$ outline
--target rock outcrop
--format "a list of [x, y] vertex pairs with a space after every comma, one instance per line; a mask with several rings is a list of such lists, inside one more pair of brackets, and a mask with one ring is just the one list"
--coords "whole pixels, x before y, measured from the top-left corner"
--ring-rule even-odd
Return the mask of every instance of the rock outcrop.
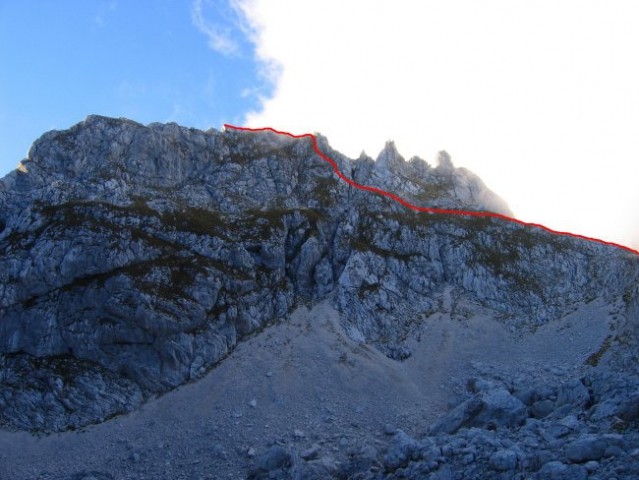
[[[36, 141], [20, 167], [0, 181], [0, 423], [17, 429], [57, 431], [84, 426], [136, 408], [147, 396], [158, 394], [195, 379], [224, 358], [242, 338], [287, 315], [296, 304], [330, 297], [341, 313], [343, 326], [352, 338], [373, 344], [394, 359], [411, 355], [404, 343], [421, 319], [438, 309], [437, 296], [447, 286], [499, 313], [514, 328], [533, 328], [568, 312], [576, 304], [603, 296], [610, 302], [622, 302], [622, 316], [637, 310], [638, 257], [615, 248], [553, 234], [497, 219], [473, 218], [412, 212], [389, 198], [356, 189], [338, 179], [331, 167], [315, 153], [309, 139], [292, 139], [267, 132], [200, 131], [169, 124], [141, 125], [128, 120], [92, 116], [68, 130], [48, 132]], [[379, 187], [419, 205], [510, 213], [504, 203], [467, 170], [455, 168], [444, 153], [435, 169], [417, 157], [406, 162], [389, 143], [376, 162], [366, 156], [353, 161], [332, 150], [324, 137], [318, 137], [319, 147], [346, 175], [359, 183]], [[505, 399], [478, 394], [478, 411]], [[503, 422], [521, 422], [520, 413], [515, 412]], [[567, 402], [580, 401], [578, 392], [567, 394]], [[508, 465], [512, 458], [502, 455], [495, 463]]]
[[[426, 436], [416, 440], [401, 430], [388, 431], [389, 441], [382, 449], [365, 443], [351, 450], [349, 460], [338, 467], [325, 460], [321, 463], [314, 459], [299, 459], [294, 462], [296, 452], [286, 452], [289, 464], [267, 465], [262, 459], [251, 473], [254, 479], [281, 478], [343, 478], [365, 480], [395, 480], [411, 478], [462, 479], [506, 478], [521, 480], [635, 478], [639, 477], [639, 433], [636, 428], [639, 418], [637, 410], [624, 410], [624, 420], [602, 406], [609, 402], [618, 405], [628, 405], [636, 400], [639, 378], [634, 376], [594, 372], [585, 378], [578, 379], [559, 385], [534, 385], [523, 379], [508, 384], [488, 378], [474, 379], [469, 393], [476, 395], [476, 383], [481, 383], [485, 397], [501, 398], [505, 409], [481, 410], [481, 403], [476, 410], [459, 405], [437, 423]], [[574, 389], [577, 384], [590, 393], [587, 403], [565, 404], [561, 392]], [[543, 418], [536, 419], [532, 408], [535, 398], [547, 398], [550, 391], [555, 393], [549, 411]], [[468, 421], [476, 416], [483, 416], [486, 421], [454, 428], [455, 435], [441, 429], [444, 424], [458, 425], [461, 417]], [[503, 422], [505, 411], [510, 415], [515, 411], [521, 418], [515, 423]], [[526, 405], [515, 397], [524, 391], [528, 392]], [[330, 448], [315, 452], [316, 456], [326, 455]]]

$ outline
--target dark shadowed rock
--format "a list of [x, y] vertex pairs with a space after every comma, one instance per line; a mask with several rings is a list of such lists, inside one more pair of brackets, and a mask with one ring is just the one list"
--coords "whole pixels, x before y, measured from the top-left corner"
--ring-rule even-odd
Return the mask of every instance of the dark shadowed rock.
[[539, 471], [538, 475], [540, 479], [549, 480], [586, 480], [587, 476], [586, 470], [582, 466], [567, 465], [559, 461], [551, 461], [553, 462], [546, 463]]
[[545, 399], [543, 400], [539, 400], [533, 403], [531, 407], [531, 412], [534, 417], [540, 419], [544, 418], [554, 411], [555, 406], [555, 402], [551, 400]]
[[566, 445], [565, 450], [566, 458], [573, 462], [580, 463], [586, 462], [592, 460], [599, 460], [605, 456], [607, 451], [611, 447], [615, 447], [624, 448], [624, 440], [622, 435], [614, 434], [605, 434], [601, 435], [595, 434], [588, 434], [582, 436]]
[[416, 457], [420, 447], [418, 442], [411, 438], [403, 431], [399, 430], [394, 436], [387, 452], [384, 458], [384, 464], [387, 469], [395, 470], [396, 469], [407, 464], [414, 456]]
[[499, 450], [493, 454], [490, 458], [490, 465], [494, 470], [501, 471], [510, 471], [515, 469], [517, 465], [517, 455], [515, 451], [509, 450]]
[[474, 426], [492, 426], [505, 428], [522, 425], [527, 417], [527, 411], [525, 406], [520, 400], [513, 396], [504, 388], [498, 388], [489, 390], [481, 396], [482, 404], [482, 409], [474, 419], [471, 424]]
[[495, 387], [487, 390], [468, 399], [432, 425], [429, 431], [431, 435], [441, 433], [453, 433], [463, 427], [502, 428], [517, 426], [523, 424], [527, 416], [526, 406], [517, 398], [512, 395], [503, 387]]
[[479, 395], [475, 395], [458, 406], [449, 412], [443, 417], [438, 420], [430, 427], [429, 432], [430, 435], [436, 435], [442, 433], [446, 433], [450, 434], [455, 432], [464, 426], [468, 425], [471, 421], [480, 412], [483, 407], [483, 404]]
[[278, 446], [274, 446], [269, 449], [259, 458], [258, 467], [264, 470], [269, 471], [284, 467], [290, 466], [291, 456], [284, 448]]
[[590, 394], [587, 387], [578, 379], [573, 379], [573, 380], [563, 383], [559, 386], [557, 395], [556, 406], [560, 407], [564, 405], [569, 405], [580, 409], [587, 405], [590, 400]]

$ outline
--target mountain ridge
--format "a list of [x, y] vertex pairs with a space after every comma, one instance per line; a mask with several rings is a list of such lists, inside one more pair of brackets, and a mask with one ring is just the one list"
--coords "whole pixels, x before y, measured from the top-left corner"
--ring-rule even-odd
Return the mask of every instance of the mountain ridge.
[[[554, 234], [574, 237], [616, 247], [639, 255], [639, 251], [627, 246], [597, 238], [553, 229], [537, 223], [527, 222], [515, 218], [512, 213], [505, 204], [499, 206], [499, 210], [506, 213], [502, 213], [487, 211], [481, 211], [455, 210], [424, 206], [418, 206], [407, 201], [390, 192], [358, 183], [347, 177], [342, 173], [332, 159], [322, 153], [317, 146], [317, 139], [315, 135], [309, 133], [296, 135], [291, 133], [277, 130], [271, 127], [241, 127], [225, 123], [224, 127], [240, 131], [259, 132], [268, 131], [293, 138], [311, 138], [313, 142], [313, 147], [317, 154], [332, 166], [340, 178], [350, 185], [362, 190], [367, 191], [392, 198], [404, 206], [416, 211], [431, 213], [440, 213], [454, 215], [498, 218], [534, 228], [540, 228]], [[389, 165], [398, 166], [405, 162], [395, 147], [394, 142], [388, 141], [375, 162], [390, 171]], [[455, 169], [449, 154], [445, 151], [439, 151], [437, 170], [451, 174]], [[466, 176], [477, 177], [468, 170], [460, 168], [461, 173]], [[493, 197], [489, 202], [494, 205], [504, 202]], [[411, 162], [425, 162], [418, 157], [412, 157]], [[362, 153], [359, 160], [366, 159], [366, 155]], [[393, 172], [400, 176], [399, 172]]]
[[[67, 352], [104, 365], [123, 362], [121, 355], [90, 347], [99, 339], [86, 328], [94, 322], [116, 352], [123, 349], [136, 356], [150, 349], [137, 364], [157, 364], [154, 375], [125, 361], [118, 369], [134, 368], [135, 378], [153, 390], [163, 390], [195, 374], [194, 359], [193, 342], [203, 341], [217, 352], [203, 357], [219, 359], [244, 335], [291, 310], [297, 297], [320, 298], [332, 292], [353, 336], [373, 341], [386, 337], [389, 350], [399, 348], [406, 317], [434, 308], [428, 292], [450, 283], [511, 316], [525, 312], [537, 323], [564, 311], [570, 303], [600, 291], [627, 290], [636, 271], [614, 266], [634, 261], [618, 253], [600, 262], [598, 255], [608, 248], [501, 223], [489, 218], [449, 218], [408, 212], [393, 200], [354, 189], [338, 180], [315, 153], [307, 139], [284, 140], [274, 133], [198, 131], [173, 125], [152, 124], [146, 127], [132, 121], [93, 116], [65, 132], [49, 132], [36, 141], [22, 167], [0, 181], [0, 208], [4, 222], [0, 306], [5, 320], [0, 326], [0, 345], [4, 353], [23, 351], [36, 355], [59, 355]], [[356, 182], [376, 181], [381, 188], [414, 195], [424, 183], [413, 183], [389, 173], [387, 164], [350, 162], [319, 139], [322, 148], [342, 171], [351, 171]], [[458, 189], [453, 176], [449, 186], [438, 189], [437, 206], [479, 205], [471, 191]], [[80, 317], [65, 328], [63, 319], [94, 295], [91, 321]], [[210, 329], [213, 318], [226, 333], [218, 340], [196, 334], [180, 338], [194, 328]], [[560, 298], [547, 282], [552, 278], [566, 278]], [[123, 320], [132, 314], [140, 316], [137, 327]], [[396, 158], [397, 168], [411, 169], [411, 163]], [[405, 295], [415, 298], [408, 308]], [[157, 347], [161, 359], [152, 361]]]
[[[283, 322], [303, 306], [328, 305], [347, 339], [335, 345], [350, 345], [336, 361], [349, 368], [349, 351], [394, 362], [410, 362], [425, 355], [422, 341], [444, 316], [453, 332], [491, 317], [490, 329], [509, 333], [503, 338], [526, 339], [557, 325], [593, 321], [598, 333], [576, 352], [574, 362], [581, 369], [598, 362], [635, 375], [639, 357], [636, 339], [639, 310], [639, 258], [630, 252], [578, 238], [564, 237], [497, 218], [467, 217], [413, 212], [384, 195], [374, 195], [341, 181], [306, 139], [289, 139], [272, 132], [201, 131], [172, 124], [142, 125], [133, 121], [94, 116], [67, 130], [48, 132], [36, 141], [19, 169], [0, 179], [0, 424], [6, 428], [36, 432], [67, 432], [139, 410], [141, 406], [232, 361], [238, 346]], [[355, 182], [392, 192], [418, 205], [452, 210], [484, 210], [487, 197], [499, 211], [500, 201], [470, 174], [454, 167], [442, 153], [443, 172], [421, 160], [404, 161], [394, 147], [384, 150], [381, 164], [365, 156], [353, 161], [332, 150], [325, 137], [317, 136], [318, 148]], [[589, 311], [614, 316], [610, 333]]]

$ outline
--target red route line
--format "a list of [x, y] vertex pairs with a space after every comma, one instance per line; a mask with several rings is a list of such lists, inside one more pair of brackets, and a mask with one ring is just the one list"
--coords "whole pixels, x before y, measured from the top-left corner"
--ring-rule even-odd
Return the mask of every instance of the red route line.
[[372, 186], [362, 185], [347, 177], [340, 171], [335, 161], [326, 155], [319, 149], [316, 136], [312, 134], [308, 133], [296, 135], [285, 131], [279, 131], [271, 127], [253, 128], [236, 126], [228, 124], [224, 124], [225, 128], [241, 131], [257, 132], [268, 131], [296, 139], [311, 138], [313, 148], [317, 155], [332, 166], [335, 173], [338, 177], [350, 185], [358, 189], [375, 193], [388, 197], [398, 202], [408, 208], [419, 212], [487, 218], [496, 218], [519, 224], [524, 226], [538, 228], [557, 235], [569, 236], [619, 248], [637, 255], [639, 255], [639, 251], [623, 245], [595, 238], [573, 233], [554, 230], [541, 224], [527, 222], [511, 217], [493, 212], [477, 211], [470, 211], [417, 206], [391, 193]]

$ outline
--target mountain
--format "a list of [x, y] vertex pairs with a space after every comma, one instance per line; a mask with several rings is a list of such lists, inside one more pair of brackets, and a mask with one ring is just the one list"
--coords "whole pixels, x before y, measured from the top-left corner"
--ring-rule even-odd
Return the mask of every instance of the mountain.
[[[631, 376], [638, 374], [639, 257], [628, 251], [495, 218], [413, 212], [389, 197], [358, 189], [339, 179], [331, 166], [315, 152], [310, 138], [291, 138], [271, 132], [196, 130], [169, 124], [142, 125], [129, 120], [92, 116], [68, 130], [48, 132], [36, 141], [18, 168], [0, 181], [0, 421], [7, 431], [66, 432], [121, 418], [181, 386], [235, 363], [238, 346], [265, 339], [302, 310], [311, 320], [299, 323], [320, 340], [328, 327], [346, 366], [356, 351], [379, 376], [431, 369], [470, 365], [483, 348], [506, 348], [485, 332], [489, 328], [543, 363], [549, 344], [565, 351], [565, 375], [584, 375], [572, 389], [524, 392], [523, 384], [541, 375], [532, 361], [528, 380], [503, 378], [474, 361], [482, 377], [459, 400], [457, 409], [431, 422], [429, 440], [419, 441], [395, 431], [385, 459], [370, 478], [404, 478], [401, 470], [411, 466], [437, 473], [442, 455], [427, 454], [444, 435], [459, 435], [460, 428], [517, 427], [543, 407], [552, 413], [563, 404], [586, 411], [612, 398], [625, 405], [638, 397], [620, 385], [639, 386]], [[454, 167], [448, 154], [441, 152], [435, 168], [419, 158], [404, 160], [390, 141], [376, 160], [364, 156], [352, 161], [331, 148], [326, 137], [316, 136], [318, 148], [352, 181], [387, 191], [420, 206], [512, 214], [505, 203], [468, 170]], [[563, 472], [555, 459], [525, 467], [524, 454], [502, 445], [486, 458], [486, 468], [506, 472], [523, 468]], [[280, 447], [266, 451], [253, 475], [271, 475], [280, 466], [283, 479], [308, 465]], [[601, 450], [600, 460], [609, 447], [629, 454], [624, 435], [591, 439]], [[639, 410], [608, 407], [609, 415], [601, 415], [597, 428], [605, 430], [602, 420], [621, 415], [626, 423], [636, 421]], [[567, 427], [563, 442], [589, 442], [578, 436], [593, 426], [584, 422], [582, 430]], [[565, 475], [581, 475], [578, 446]], [[289, 333], [285, 337], [302, 351], [313, 348]], [[297, 361], [312, 364], [331, 349]], [[491, 347], [466, 338], [472, 330]], [[410, 377], [420, 390], [428, 386], [425, 381]], [[319, 310], [330, 322], [312, 320]], [[491, 352], [506, 364], [508, 355]], [[450, 352], [450, 330], [457, 349]], [[569, 398], [559, 406], [558, 394]], [[255, 353], [252, 362], [266, 361]]]

